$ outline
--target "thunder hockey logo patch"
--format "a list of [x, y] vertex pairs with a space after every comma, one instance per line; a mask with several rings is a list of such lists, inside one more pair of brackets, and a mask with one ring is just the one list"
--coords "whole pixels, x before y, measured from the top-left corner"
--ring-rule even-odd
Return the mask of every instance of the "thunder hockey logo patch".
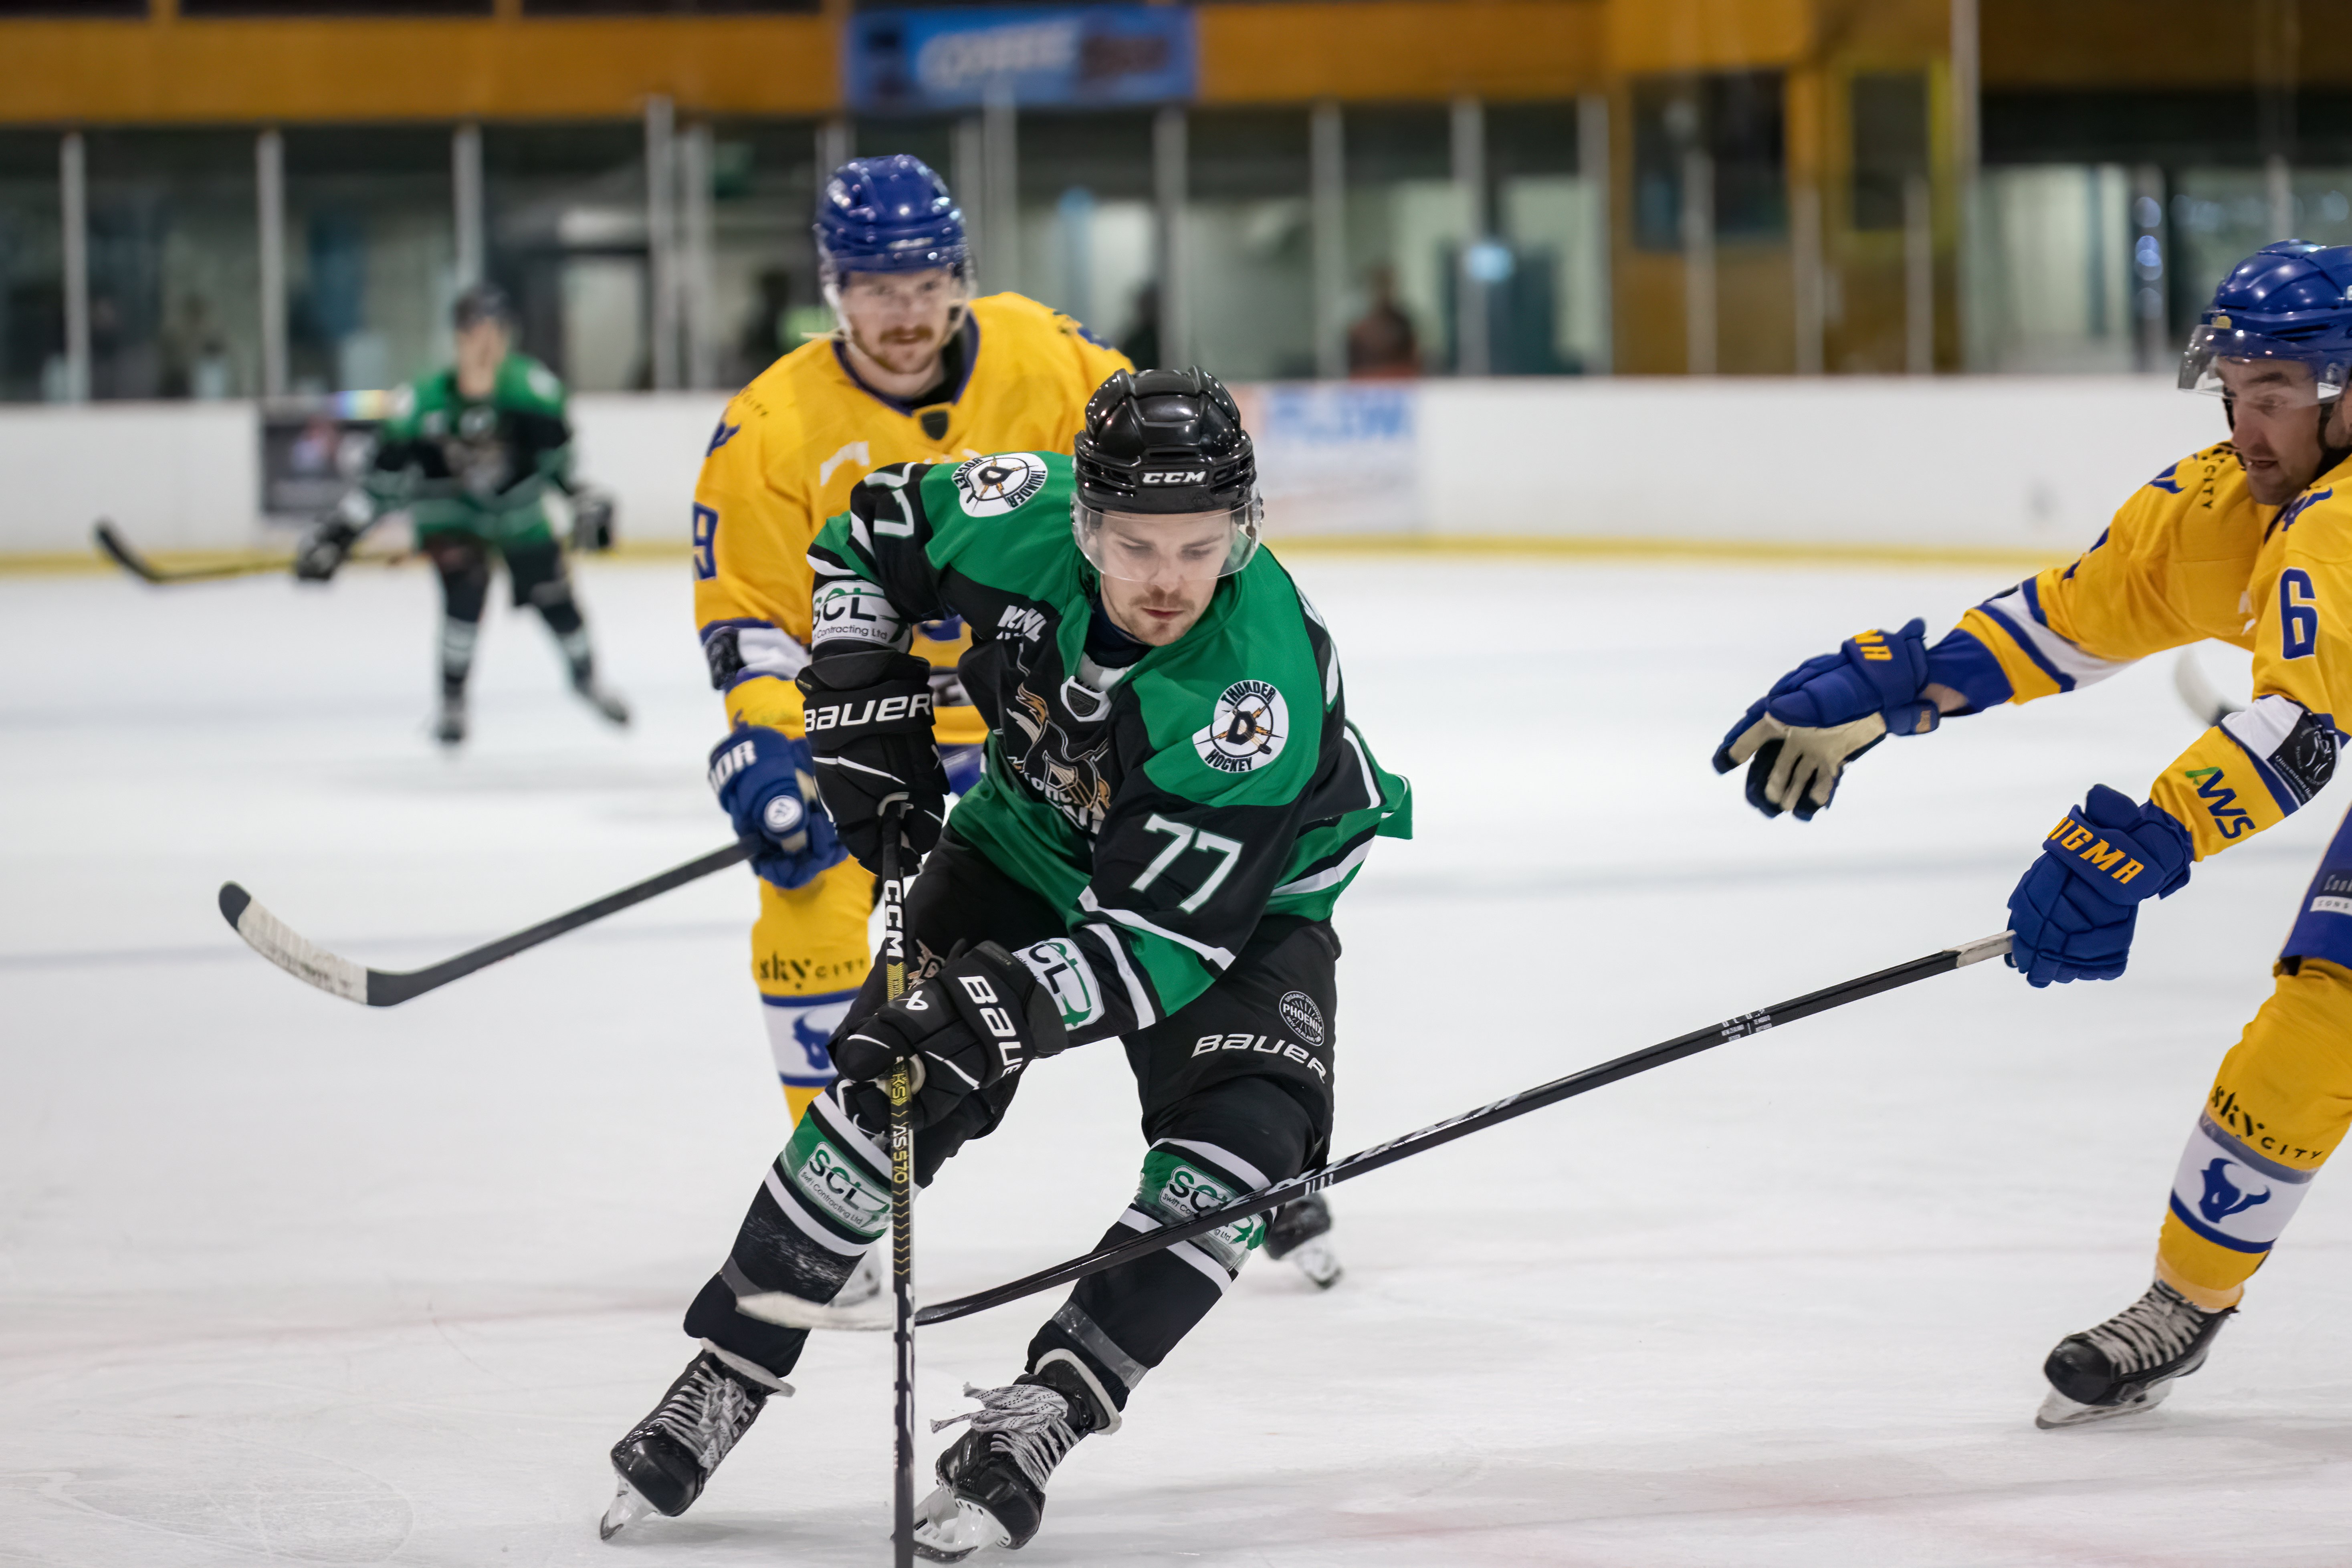
[[1192, 737], [1200, 758], [1214, 770], [1234, 773], [1248, 773], [1277, 758], [1287, 737], [1286, 704], [1276, 686], [1258, 680], [1242, 680], [1230, 685], [1216, 700], [1211, 723]]
[[971, 517], [981, 518], [1006, 514], [1035, 497], [1046, 483], [1046, 469], [1043, 459], [1034, 454], [1009, 453], [971, 459], [955, 469], [952, 478], [963, 510]]

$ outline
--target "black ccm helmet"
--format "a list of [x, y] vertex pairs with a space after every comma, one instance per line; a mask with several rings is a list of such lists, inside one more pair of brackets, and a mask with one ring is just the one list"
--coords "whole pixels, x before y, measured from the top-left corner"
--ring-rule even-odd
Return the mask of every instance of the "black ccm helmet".
[[[1256, 490], [1254, 448], [1234, 399], [1218, 379], [1196, 368], [1115, 373], [1090, 397], [1074, 448], [1076, 491], [1072, 508], [1074, 534], [1086, 559], [1107, 576], [1146, 575], [1105, 545], [1104, 526], [1108, 512], [1148, 515], [1224, 513], [1228, 531], [1216, 575], [1232, 575], [1249, 562], [1259, 543], [1263, 502]], [[1194, 544], [1185, 554], [1213, 556]]]

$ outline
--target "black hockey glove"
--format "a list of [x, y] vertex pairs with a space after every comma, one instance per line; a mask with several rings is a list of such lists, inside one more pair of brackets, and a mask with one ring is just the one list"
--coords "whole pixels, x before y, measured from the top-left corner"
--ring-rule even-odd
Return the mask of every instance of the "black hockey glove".
[[797, 679], [804, 699], [805, 738], [814, 759], [822, 795], [842, 844], [870, 871], [880, 872], [880, 810], [889, 796], [904, 795], [908, 801], [903, 837], [908, 848], [919, 857], [936, 845], [944, 817], [947, 783], [933, 736], [933, 703], [928, 662], [908, 654], [879, 649], [819, 656]]
[[1058, 1054], [1068, 1043], [1060, 1008], [1024, 963], [993, 942], [952, 953], [939, 973], [862, 1021], [847, 1025], [831, 1041], [832, 1060], [845, 1081], [844, 1101], [859, 1124], [877, 1133], [888, 1126], [887, 1075], [899, 1061], [910, 1061], [914, 1097], [908, 1111], [911, 1125], [919, 1129], [940, 1121], [965, 1098], [1019, 1073], [1030, 1060]]
[[308, 582], [328, 582], [345, 561], [362, 531], [338, 515], [321, 521], [299, 545], [292, 566], [296, 579]]
[[613, 550], [615, 540], [615, 506], [612, 498], [600, 492], [583, 489], [572, 496], [572, 521], [570, 546], [576, 552], [604, 552]]

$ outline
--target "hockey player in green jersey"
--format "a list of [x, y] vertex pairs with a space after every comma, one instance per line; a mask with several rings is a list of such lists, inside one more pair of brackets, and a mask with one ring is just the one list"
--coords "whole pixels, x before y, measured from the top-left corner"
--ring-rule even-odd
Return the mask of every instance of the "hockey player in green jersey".
[[[446, 745], [458, 744], [467, 733], [466, 688], [488, 595], [493, 552], [506, 562], [515, 606], [535, 606], [562, 647], [575, 691], [615, 725], [629, 721], [625, 701], [597, 680], [591, 641], [542, 503], [549, 488], [572, 490], [571, 437], [562, 383], [541, 363], [512, 349], [508, 303], [495, 286], [477, 285], [459, 297], [455, 310], [457, 363], [401, 389], [394, 414], [382, 426], [368, 476], [306, 540], [296, 557], [296, 575], [313, 582], [330, 579], [362, 534], [383, 516], [402, 509], [410, 512], [419, 548], [431, 558], [441, 580], [444, 611], [440, 641], [441, 700], [435, 734]], [[609, 530], [609, 506], [599, 498], [575, 493], [575, 524], [586, 512], [593, 534]]]
[[[908, 993], [886, 1003], [878, 967], [831, 1041], [841, 1080], [814, 1103], [765, 1176], [727, 1260], [689, 1307], [684, 1328], [704, 1346], [651, 1414], [613, 1448], [620, 1485], [605, 1532], [650, 1509], [681, 1513], [799, 1359], [806, 1335], [739, 1312], [738, 1300], [770, 1290], [828, 1301], [888, 1223], [888, 1162], [875, 1138], [888, 1118], [879, 1079], [911, 1064], [916, 1181], [927, 1184], [962, 1143], [995, 1131], [1030, 1062], [1118, 1036], [1137, 1081], [1146, 1150], [1139, 1189], [1107, 1238], [1152, 1229], [1324, 1161], [1332, 1121], [1337, 1006], [1332, 908], [1378, 837], [1410, 836], [1409, 786], [1381, 768], [1347, 717], [1337, 651], [1317, 612], [1260, 542], [1252, 444], [1223, 386], [1197, 371], [1114, 374], [1090, 399], [1073, 458], [1026, 452], [877, 469], [816, 540], [813, 660], [800, 679], [821, 789], [843, 843], [868, 867], [879, 864], [884, 803], [905, 796], [907, 847], [929, 854], [907, 897]], [[1035, 1336], [1014, 1382], [983, 1393], [919, 1519], [918, 1551], [937, 1561], [1026, 1542], [1039, 1526], [1049, 1474], [1083, 1436], [1117, 1431], [1138, 1384], [1219, 1300], [1265, 1232], [1255, 1218], [1084, 1279]], [[990, 725], [984, 773], [947, 821], [925, 662], [905, 652], [914, 626], [955, 614], [975, 637], [959, 672]]]

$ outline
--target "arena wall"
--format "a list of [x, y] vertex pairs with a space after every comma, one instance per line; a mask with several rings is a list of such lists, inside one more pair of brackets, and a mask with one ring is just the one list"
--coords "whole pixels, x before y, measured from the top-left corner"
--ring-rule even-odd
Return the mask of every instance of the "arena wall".
[[[1262, 447], [1272, 534], [1335, 546], [1799, 552], [1823, 556], [2069, 554], [2094, 537], [2122, 498], [2170, 462], [2224, 433], [2218, 403], [2179, 394], [2160, 377], [1772, 380], [1673, 378], [1293, 384], [1241, 389]], [[285, 540], [259, 521], [258, 412], [252, 404], [220, 403], [0, 409], [0, 558], [55, 560], [85, 552], [91, 520], [105, 515], [150, 550], [239, 549]], [[692, 479], [726, 400], [717, 394], [580, 396], [574, 403], [582, 476], [617, 495], [624, 538], [645, 546], [685, 544]]]

